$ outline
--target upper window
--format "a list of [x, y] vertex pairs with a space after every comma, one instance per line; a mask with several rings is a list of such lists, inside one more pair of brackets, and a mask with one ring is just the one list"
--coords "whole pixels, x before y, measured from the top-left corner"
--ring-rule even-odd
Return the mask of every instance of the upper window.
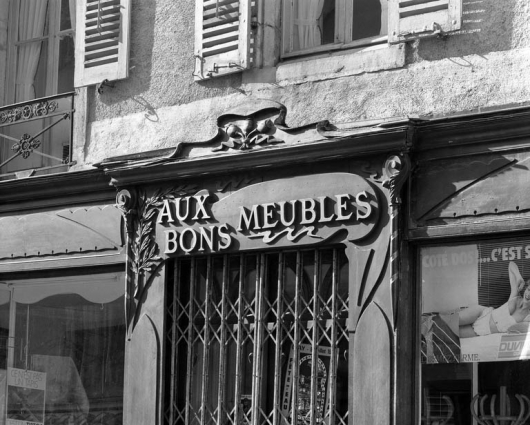
[[387, 33], [387, 0], [292, 0], [284, 1], [283, 16], [283, 55], [309, 53], [323, 49], [327, 50], [335, 48], [348, 47], [370, 42], [384, 40]]
[[530, 277], [530, 239], [497, 239], [473, 243], [422, 248], [420, 253], [422, 302], [420, 358], [422, 366], [421, 389], [422, 423], [445, 423], [449, 424], [494, 423], [497, 416], [499, 422], [527, 424], [530, 416], [530, 389], [528, 385], [530, 373], [530, 346], [530, 289], [527, 282]]
[[75, 2], [71, 0], [15, 0], [11, 4], [9, 34], [10, 75], [6, 89], [8, 98], [6, 104], [22, 102], [73, 90], [74, 68], [74, 52]]
[[[398, 43], [424, 37], [439, 36], [461, 28], [462, 0], [282, 0], [282, 14], [277, 16], [268, 0], [195, 0], [195, 68], [193, 74], [195, 80], [203, 80], [240, 72], [253, 67], [261, 67], [263, 63], [272, 63], [279, 57], [263, 59], [264, 54], [274, 51], [281, 43], [281, 56], [285, 58], [346, 48], [359, 47], [385, 42]], [[277, 28], [282, 27], [282, 31], [264, 31], [268, 27]]]
[[168, 382], [169, 401], [166, 416], [168, 424], [214, 424], [239, 425], [279, 423], [347, 425], [352, 414], [348, 412], [348, 367], [350, 355], [348, 333], [348, 265], [342, 249], [321, 249], [319, 250], [177, 259], [175, 263], [172, 301], [168, 313], [172, 321], [170, 328], [171, 354], [171, 378]]
[[[0, 179], [8, 179], [18, 176], [28, 176], [36, 174], [48, 173], [54, 170], [65, 171], [71, 157], [71, 135], [73, 106], [74, 72], [74, 52], [75, 0], [13, 0], [10, 5], [8, 63], [5, 106], [0, 109]], [[69, 93], [69, 95], [51, 97], [57, 93]]]

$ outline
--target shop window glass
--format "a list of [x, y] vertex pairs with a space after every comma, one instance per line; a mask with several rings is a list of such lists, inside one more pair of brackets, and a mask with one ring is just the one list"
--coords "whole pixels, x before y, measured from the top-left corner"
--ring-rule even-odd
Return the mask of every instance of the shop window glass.
[[422, 367], [421, 384], [421, 414], [423, 423], [442, 423], [453, 424], [492, 423], [494, 416], [499, 423], [511, 423], [528, 424], [530, 415], [530, 389], [529, 382], [530, 336], [528, 332], [530, 320], [530, 239], [497, 239], [482, 242], [430, 247], [420, 249], [421, 295], [422, 305], [420, 355]]
[[0, 390], [0, 424], [16, 425], [37, 424], [47, 425], [68, 424], [122, 424], [123, 411], [124, 349], [125, 332], [123, 302], [123, 281], [120, 275], [95, 276], [90, 280], [69, 279], [50, 282], [17, 282], [0, 289], [0, 376], [2, 383]]
[[326, 249], [322, 250], [180, 259], [175, 261], [174, 292], [168, 312], [173, 327], [170, 331], [172, 380], [168, 380], [167, 422], [171, 424], [211, 424], [292, 423], [295, 416], [299, 424], [348, 424], [348, 266], [343, 250]]

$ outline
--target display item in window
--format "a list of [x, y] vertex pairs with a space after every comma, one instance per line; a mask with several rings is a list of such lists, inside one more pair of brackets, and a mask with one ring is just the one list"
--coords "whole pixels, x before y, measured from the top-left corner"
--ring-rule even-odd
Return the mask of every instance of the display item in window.
[[458, 312], [459, 320], [459, 334], [460, 338], [464, 338], [489, 335], [495, 333], [507, 332], [510, 327], [518, 323], [530, 321], [530, 285], [525, 288], [525, 282], [520, 273], [518, 267], [514, 262], [509, 262], [508, 272], [511, 290], [509, 298], [507, 302], [497, 308], [489, 307], [478, 305], [468, 307]]

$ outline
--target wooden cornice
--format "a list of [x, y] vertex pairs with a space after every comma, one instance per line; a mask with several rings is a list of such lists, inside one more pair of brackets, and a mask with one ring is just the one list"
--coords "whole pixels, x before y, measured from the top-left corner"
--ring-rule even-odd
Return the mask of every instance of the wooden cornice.
[[153, 156], [152, 152], [145, 155], [131, 155], [104, 161], [98, 166], [106, 172], [111, 178], [111, 183], [118, 187], [140, 184], [156, 183], [180, 178], [197, 177], [208, 175], [242, 172], [259, 168], [274, 168], [347, 158], [358, 158], [380, 154], [387, 154], [406, 151], [408, 147], [407, 126], [400, 125], [395, 127], [380, 129], [375, 132], [360, 133], [353, 135], [320, 140], [312, 142], [288, 145], [277, 145], [249, 151], [239, 151], [232, 153], [220, 153], [204, 157], [180, 159], [171, 159], [164, 156], [166, 150], [158, 151], [162, 156]]
[[499, 109], [438, 118], [434, 118], [413, 124], [416, 129], [414, 143], [412, 149], [416, 161], [428, 161], [446, 158], [452, 158], [483, 153], [524, 150], [530, 148], [530, 107], [524, 106]]
[[59, 208], [72, 205], [102, 203], [107, 202], [114, 203], [116, 193], [114, 188], [109, 185], [109, 179], [99, 168], [81, 171], [53, 174], [0, 182], [0, 214], [16, 212], [31, 211], [39, 209]]

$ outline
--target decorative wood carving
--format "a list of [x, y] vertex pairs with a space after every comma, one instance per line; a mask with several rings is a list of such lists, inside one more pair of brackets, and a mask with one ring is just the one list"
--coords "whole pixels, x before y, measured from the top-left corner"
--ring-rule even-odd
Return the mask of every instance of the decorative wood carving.
[[400, 231], [400, 209], [401, 201], [400, 192], [404, 182], [408, 178], [411, 167], [409, 158], [407, 154], [390, 156], [385, 163], [384, 170], [384, 175], [388, 179], [384, 181], [383, 185], [389, 189], [390, 194], [390, 269], [391, 273], [390, 280], [390, 286], [393, 292], [393, 302], [394, 316], [397, 314], [398, 302], [400, 263], [399, 254], [400, 256], [400, 243], [399, 239]]
[[274, 123], [269, 119], [258, 121], [252, 117], [245, 117], [240, 120], [235, 120], [224, 126], [222, 130], [229, 139], [221, 142], [220, 148], [214, 148], [213, 151], [225, 150], [227, 148], [238, 150], [248, 150], [260, 145], [282, 143], [284, 141], [274, 137], [273, 133], [275, 128]]
[[[391, 120], [384, 122], [369, 121], [357, 125], [335, 126], [328, 121], [313, 122], [296, 127], [289, 127], [285, 122], [287, 110], [283, 104], [268, 100], [257, 100], [253, 99], [242, 103], [235, 108], [220, 116], [217, 120], [217, 130], [215, 136], [203, 141], [179, 141], [174, 150], [165, 156], [138, 162], [137, 165], [151, 165], [170, 161], [181, 157], [185, 148], [205, 147], [214, 145], [212, 151], [243, 150], [251, 150], [268, 145], [283, 143], [288, 139], [292, 142], [299, 142], [301, 138], [305, 141], [321, 140], [323, 136], [328, 139], [338, 138], [376, 132], [386, 131], [390, 128], [403, 124], [403, 119]], [[107, 163], [124, 162], [123, 158], [108, 158]]]
[[[211, 194], [205, 191], [197, 192], [195, 187], [165, 188], [149, 192], [140, 191], [135, 202], [128, 202], [130, 194], [118, 195], [118, 202], [125, 206], [124, 213], [132, 218], [130, 247], [131, 283], [128, 290], [130, 294], [127, 314], [130, 338], [138, 318], [142, 315], [140, 306], [157, 267], [169, 256], [200, 253], [262, 250], [264, 246], [289, 248], [327, 243], [344, 243], [350, 266], [350, 354], [354, 360], [353, 382], [362, 382], [367, 393], [352, 399], [354, 411], [359, 411], [362, 417], [375, 419], [376, 423], [387, 423], [391, 406], [391, 374], [394, 358], [395, 303], [398, 272], [397, 241], [393, 238], [397, 228], [400, 200], [399, 191], [411, 168], [405, 154], [389, 157], [384, 165], [367, 166], [362, 171], [370, 176], [371, 182], [357, 174], [335, 172], [305, 175], [267, 181], [247, 186], [249, 180], [237, 179], [214, 186]], [[186, 203], [192, 201], [197, 205], [189, 216], [176, 208], [188, 208]], [[279, 209], [288, 206], [293, 215], [286, 215]], [[222, 197], [214, 194], [229, 190], [234, 192]], [[231, 236], [230, 244], [222, 237], [229, 232]], [[219, 239], [209, 244], [208, 238], [214, 236]], [[373, 370], [381, 371], [373, 380]], [[374, 347], [374, 331], [377, 335], [377, 342]], [[196, 250], [191, 249], [192, 240]]]
[[139, 314], [139, 302], [146, 287], [146, 283], [150, 281], [150, 272], [160, 264], [162, 260], [158, 253], [159, 249], [155, 239], [156, 235], [154, 230], [156, 214], [164, 199], [172, 198], [178, 195], [186, 195], [195, 189], [196, 185], [183, 185], [156, 191], [149, 197], [143, 189], [138, 193], [133, 189], [123, 189], [118, 192], [116, 199], [116, 203], [122, 214], [125, 222], [128, 239], [128, 258], [126, 292], [126, 320], [129, 338], [134, 328], [134, 323]]
[[393, 155], [389, 157], [385, 163], [384, 170], [385, 181], [382, 184], [389, 189], [390, 194], [391, 206], [401, 204], [400, 191], [404, 182], [408, 177], [411, 168], [409, 156], [404, 154], [401, 155]]

